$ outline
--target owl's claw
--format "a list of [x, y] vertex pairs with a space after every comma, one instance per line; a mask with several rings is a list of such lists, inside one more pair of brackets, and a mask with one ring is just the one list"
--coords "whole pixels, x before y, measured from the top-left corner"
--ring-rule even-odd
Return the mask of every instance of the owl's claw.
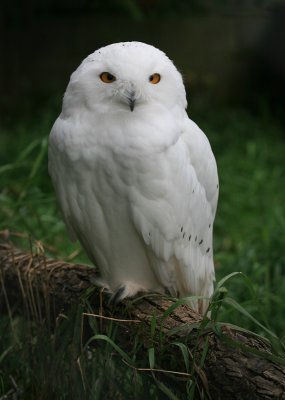
[[111, 304], [115, 305], [119, 303], [125, 296], [124, 295], [125, 289], [126, 291], [125, 285], [121, 285], [111, 296], [109, 302], [109, 304]]

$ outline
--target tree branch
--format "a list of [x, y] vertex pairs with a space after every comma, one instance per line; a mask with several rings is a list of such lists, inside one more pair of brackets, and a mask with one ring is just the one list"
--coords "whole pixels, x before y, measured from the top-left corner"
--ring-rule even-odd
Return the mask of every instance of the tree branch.
[[[128, 346], [124, 338], [128, 336], [128, 343], [139, 334], [144, 344], [139, 356], [146, 357], [147, 351], [154, 339], [151, 333], [154, 314], [156, 319], [156, 335], [163, 333], [167, 339], [169, 354], [161, 360], [159, 365], [164, 369], [162, 375], [168, 377], [164, 370], [173, 371], [173, 357], [180, 369], [173, 372], [185, 380], [191, 375], [186, 371], [181, 351], [172, 343], [183, 340], [194, 359], [199, 361], [194, 364], [194, 371], [207, 398], [227, 400], [242, 399], [285, 399], [285, 367], [274, 359], [270, 347], [265, 340], [225, 325], [217, 329], [217, 325], [208, 322], [186, 305], [173, 306], [174, 302], [157, 295], [146, 295], [138, 301], [127, 300], [115, 306], [109, 304], [109, 295], [95, 288], [92, 292], [92, 305], [95, 311], [95, 315], [103, 320], [110, 319], [116, 320], [120, 327], [119, 344], [127, 350]], [[46, 258], [40, 242], [35, 242], [35, 250], [23, 251], [15, 248], [9, 237], [2, 232], [2, 241], [0, 245], [0, 309], [11, 313], [11, 309], [26, 310], [30, 318], [47, 320], [51, 326], [61, 312], [65, 312], [94, 287], [97, 276], [97, 269], [84, 265], [72, 264], [62, 261]], [[204, 324], [206, 329], [200, 328]]]

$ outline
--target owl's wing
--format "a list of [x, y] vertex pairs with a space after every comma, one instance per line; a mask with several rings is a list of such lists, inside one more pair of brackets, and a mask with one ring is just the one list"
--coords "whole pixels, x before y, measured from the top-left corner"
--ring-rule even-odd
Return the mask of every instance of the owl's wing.
[[[74, 129], [70, 123], [60, 117], [59, 117], [54, 124], [49, 137], [48, 159], [48, 166], [49, 174], [52, 180], [63, 218], [71, 241], [77, 241], [77, 236], [73, 227], [71, 213], [72, 207], [70, 203], [73, 202], [73, 197], [69, 195], [71, 189], [65, 186], [70, 185], [70, 180], [68, 174], [72, 173], [72, 168], [68, 168], [68, 160], [65, 155], [66, 139], [67, 135], [66, 134]], [[72, 208], [76, 208], [74, 203]]]
[[[176, 144], [158, 157], [154, 166], [154, 179], [148, 181], [148, 188], [137, 193], [133, 193], [131, 201], [133, 205], [132, 211], [135, 225], [147, 246], [150, 260], [159, 282], [173, 294], [181, 296], [194, 295], [211, 296], [213, 291], [214, 271], [212, 242], [213, 224], [216, 211], [218, 195], [218, 178], [216, 162], [207, 138], [194, 122], [187, 119], [183, 132]], [[202, 306], [194, 307], [204, 311], [207, 304], [202, 302]]]

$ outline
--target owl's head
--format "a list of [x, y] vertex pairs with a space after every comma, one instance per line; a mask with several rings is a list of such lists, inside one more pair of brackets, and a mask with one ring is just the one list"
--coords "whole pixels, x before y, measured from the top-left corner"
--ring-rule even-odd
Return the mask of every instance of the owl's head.
[[87, 108], [100, 114], [108, 113], [129, 112], [139, 113], [147, 109], [161, 110], [161, 106], [168, 111], [176, 106], [185, 109], [187, 105], [185, 91], [181, 75], [172, 62], [163, 52], [150, 45], [139, 42], [124, 42], [109, 45], [98, 50], [87, 57], [72, 75], [64, 99], [65, 106], [70, 109], [73, 105]]

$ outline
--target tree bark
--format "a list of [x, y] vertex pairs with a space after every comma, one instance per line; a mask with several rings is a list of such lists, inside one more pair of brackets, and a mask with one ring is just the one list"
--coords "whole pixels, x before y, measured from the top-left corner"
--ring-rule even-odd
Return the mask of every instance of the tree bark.
[[[127, 300], [116, 305], [110, 304], [109, 295], [98, 288], [93, 290], [90, 301], [97, 316], [101, 321], [112, 319], [118, 323], [120, 331], [119, 344], [127, 351], [129, 342], [138, 335], [143, 343], [142, 349], [137, 357], [146, 358], [148, 349], [158, 343], [159, 337], [163, 333], [169, 353], [158, 360], [160, 368], [165, 371], [148, 371], [160, 377], [161, 381], [169, 382], [169, 376], [173, 374], [178, 377], [177, 386], [183, 387], [187, 379], [196, 379], [199, 397], [217, 400], [226, 400], [285, 399], [285, 368], [281, 361], [277, 362], [272, 355], [270, 344], [258, 337], [233, 328], [226, 324], [222, 326], [209, 321], [186, 306], [182, 304], [174, 308], [174, 302], [157, 295], [147, 295], [138, 300]], [[65, 312], [95, 286], [97, 275], [96, 269], [85, 265], [71, 264], [63, 261], [47, 258], [40, 243], [36, 241], [36, 250], [24, 251], [15, 248], [12, 242], [3, 239], [0, 245], [0, 311], [11, 313], [12, 309], [25, 310], [30, 318], [45, 320], [52, 326], [59, 314]], [[178, 341], [185, 344], [194, 361], [192, 371], [186, 371], [181, 349], [173, 344]], [[172, 371], [174, 363], [177, 371]]]

